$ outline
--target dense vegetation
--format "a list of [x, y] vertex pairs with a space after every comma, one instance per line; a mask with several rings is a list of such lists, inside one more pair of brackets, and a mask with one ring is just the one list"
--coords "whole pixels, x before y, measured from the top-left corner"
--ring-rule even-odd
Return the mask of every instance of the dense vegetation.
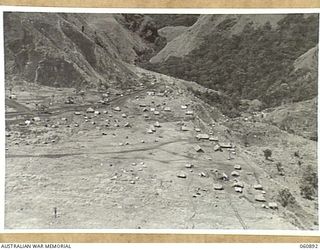
[[230, 117], [236, 117], [240, 115], [239, 105], [240, 105], [239, 99], [235, 98], [233, 99], [226, 95], [224, 95], [218, 92], [213, 92], [209, 91], [203, 92], [189, 88], [187, 89], [192, 92], [193, 92], [194, 95], [198, 97], [204, 101], [209, 105], [217, 107], [222, 113], [229, 116]]
[[300, 187], [301, 195], [305, 198], [310, 200], [315, 198], [313, 197], [317, 197], [318, 183], [317, 173], [315, 172], [311, 166], [307, 166], [307, 167], [304, 172], [301, 180]]
[[292, 194], [288, 188], [283, 188], [285, 189], [280, 190], [278, 196], [278, 200], [280, 204], [284, 207], [288, 207], [297, 206], [297, 202], [295, 198]]
[[190, 81], [195, 81], [202, 85], [211, 89], [222, 91], [235, 101], [241, 99], [260, 99], [266, 108], [282, 104], [285, 101], [299, 101], [309, 99], [315, 96], [317, 92], [317, 85], [316, 76], [307, 80], [315, 82], [308, 91], [300, 84], [295, 84], [294, 89], [290, 89], [290, 83], [299, 79], [304, 82], [306, 73], [301, 70], [293, 71], [293, 62], [300, 56], [318, 43], [318, 17], [314, 15], [307, 18], [299, 14], [292, 14], [281, 20], [276, 29], [271, 27], [270, 22], [258, 28], [249, 23], [240, 34], [230, 36], [228, 30], [235, 22], [234, 18], [221, 23], [216, 31], [206, 36], [201, 46], [183, 58], [170, 57], [166, 62], [157, 64], [143, 64], [146, 68]]

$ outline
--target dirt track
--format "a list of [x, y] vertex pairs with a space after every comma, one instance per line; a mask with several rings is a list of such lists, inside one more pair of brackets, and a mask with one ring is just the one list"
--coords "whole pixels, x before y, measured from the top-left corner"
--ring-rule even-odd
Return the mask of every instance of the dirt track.
[[[174, 92], [167, 97], [146, 95], [146, 89], [119, 97], [112, 98], [109, 106], [88, 104], [75, 106], [53, 107], [48, 117], [50, 126], [64, 116], [68, 121], [62, 122], [54, 129], [46, 128], [52, 135], [60, 136], [55, 142], [42, 143], [46, 135], [42, 121], [22, 128], [34, 132], [38, 139], [36, 143], [28, 137], [31, 143], [25, 144], [26, 140], [10, 136], [7, 141], [6, 192], [6, 228], [136, 228], [209, 229], [295, 229], [298, 227], [285, 218], [281, 206], [278, 210], [264, 209], [253, 197], [261, 192], [253, 188], [254, 184], [261, 183], [265, 188], [267, 202], [275, 199], [272, 183], [264, 169], [259, 166], [237, 145], [237, 155], [230, 160], [228, 150], [213, 151], [214, 141], [197, 141], [195, 127], [200, 127], [203, 134], [211, 131], [223, 141], [229, 140], [225, 133], [225, 127], [218, 124], [213, 128], [207, 125], [216, 121], [209, 112], [205, 112], [203, 121], [200, 113], [192, 117], [187, 117], [180, 106], [188, 102], [190, 109], [207, 111], [206, 107], [168, 82]], [[226, 182], [219, 179], [217, 173], [230, 175], [237, 163], [242, 167], [239, 177]], [[150, 111], [142, 112], [139, 103], [146, 103], [149, 109], [154, 106], [161, 111], [159, 117]], [[234, 179], [240, 180], [245, 186], [242, 193], [236, 193], [232, 185]], [[97, 110], [109, 110], [106, 114], [93, 115], [85, 113], [86, 107], [93, 107]], [[158, 120], [161, 126], [151, 135], [145, 131]], [[182, 132], [177, 121], [181, 121], [191, 130]], [[218, 183], [222, 184], [225, 190], [214, 190], [213, 185]], [[204, 152], [198, 154], [194, 149], [194, 145], [200, 145]], [[184, 167], [187, 163], [195, 164], [191, 170]], [[58, 217], [53, 216], [53, 207], [57, 207]], [[172, 112], [163, 111], [165, 106], [171, 106]], [[73, 115], [75, 110], [81, 111], [83, 115], [79, 116]], [[116, 106], [121, 106], [121, 112], [113, 111]], [[13, 124], [12, 130], [23, 129]], [[185, 174], [186, 178], [178, 178], [181, 173]], [[130, 123], [132, 127], [125, 127], [124, 123]], [[89, 121], [85, 121], [85, 116], [90, 116]], [[123, 113], [127, 114], [126, 118], [121, 117]], [[32, 135], [26, 131], [27, 136]]]

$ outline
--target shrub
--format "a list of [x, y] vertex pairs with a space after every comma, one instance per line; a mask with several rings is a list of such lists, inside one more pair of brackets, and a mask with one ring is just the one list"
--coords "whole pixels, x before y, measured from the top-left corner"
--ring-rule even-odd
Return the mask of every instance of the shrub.
[[300, 185], [300, 193], [304, 199], [305, 198], [311, 200], [313, 199], [313, 197], [317, 196], [318, 183], [318, 179], [317, 174], [309, 164], [306, 168], [305, 172], [303, 173]]
[[272, 155], [272, 151], [269, 149], [267, 149], [263, 151], [264, 155], [266, 160], [269, 160]]
[[284, 174], [284, 172], [281, 162], [277, 162], [279, 163], [276, 163], [276, 165], [279, 175], [283, 176]]
[[292, 205], [296, 203], [296, 200], [288, 188], [287, 188], [280, 190], [278, 196], [278, 200], [280, 204], [284, 207], [287, 207], [288, 205]]

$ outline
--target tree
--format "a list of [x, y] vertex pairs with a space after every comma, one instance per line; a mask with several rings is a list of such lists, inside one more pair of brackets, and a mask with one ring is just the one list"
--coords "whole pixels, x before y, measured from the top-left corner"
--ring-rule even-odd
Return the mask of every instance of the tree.
[[318, 183], [318, 179], [317, 174], [310, 165], [308, 165], [305, 170], [302, 177], [300, 187], [300, 193], [304, 199], [305, 198], [311, 200], [313, 199], [313, 197], [317, 196]]
[[277, 162], [279, 163], [276, 163], [277, 170], [279, 174], [279, 175], [283, 176], [284, 174], [284, 170], [282, 166], [281, 162]]
[[267, 149], [263, 151], [264, 155], [266, 160], [270, 160], [270, 158], [272, 155], [272, 151], [269, 149]]
[[283, 207], [287, 207], [288, 205], [292, 205], [296, 203], [296, 200], [288, 188], [286, 188], [281, 190], [280, 189], [278, 196], [278, 200]]

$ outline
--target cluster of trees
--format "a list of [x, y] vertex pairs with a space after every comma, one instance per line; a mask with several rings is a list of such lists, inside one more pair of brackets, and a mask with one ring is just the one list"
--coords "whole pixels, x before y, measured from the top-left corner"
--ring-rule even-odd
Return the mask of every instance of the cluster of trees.
[[281, 189], [278, 194], [278, 200], [280, 204], [284, 207], [288, 207], [293, 206], [297, 204], [297, 202], [295, 198], [292, 194], [288, 188], [283, 188], [285, 189]]
[[193, 92], [194, 95], [200, 98], [210, 105], [217, 107], [224, 114], [231, 118], [236, 117], [240, 115], [239, 109], [238, 108], [240, 104], [240, 99], [238, 98], [231, 98], [228, 96], [220, 94], [213, 92], [208, 92], [210, 91], [203, 92], [189, 88], [187, 89], [192, 92]]
[[[176, 77], [191, 81], [195, 81], [204, 86], [212, 89], [222, 91], [233, 99], [258, 99], [262, 101], [265, 107], [269, 107], [280, 105], [284, 99], [289, 98], [295, 101], [311, 97], [303, 95], [303, 91], [291, 90], [286, 82], [295, 80], [302, 72], [293, 73], [293, 63], [300, 56], [318, 43], [318, 17], [313, 15], [306, 18], [302, 15], [296, 14], [292, 14], [279, 21], [277, 28], [273, 28], [268, 21], [264, 26], [255, 28], [252, 23], [247, 24], [244, 29], [240, 34], [229, 36], [228, 30], [236, 21], [231, 19], [214, 32], [206, 36], [201, 46], [183, 58], [170, 57], [166, 62], [157, 64], [143, 64], [146, 68]], [[292, 93], [302, 96], [292, 98]], [[318, 91], [311, 91], [311, 94], [316, 95]]]
[[317, 197], [318, 191], [318, 179], [317, 174], [314, 170], [310, 165], [308, 165], [305, 170], [302, 177], [300, 185], [300, 191], [302, 196], [307, 199], [311, 200]]

